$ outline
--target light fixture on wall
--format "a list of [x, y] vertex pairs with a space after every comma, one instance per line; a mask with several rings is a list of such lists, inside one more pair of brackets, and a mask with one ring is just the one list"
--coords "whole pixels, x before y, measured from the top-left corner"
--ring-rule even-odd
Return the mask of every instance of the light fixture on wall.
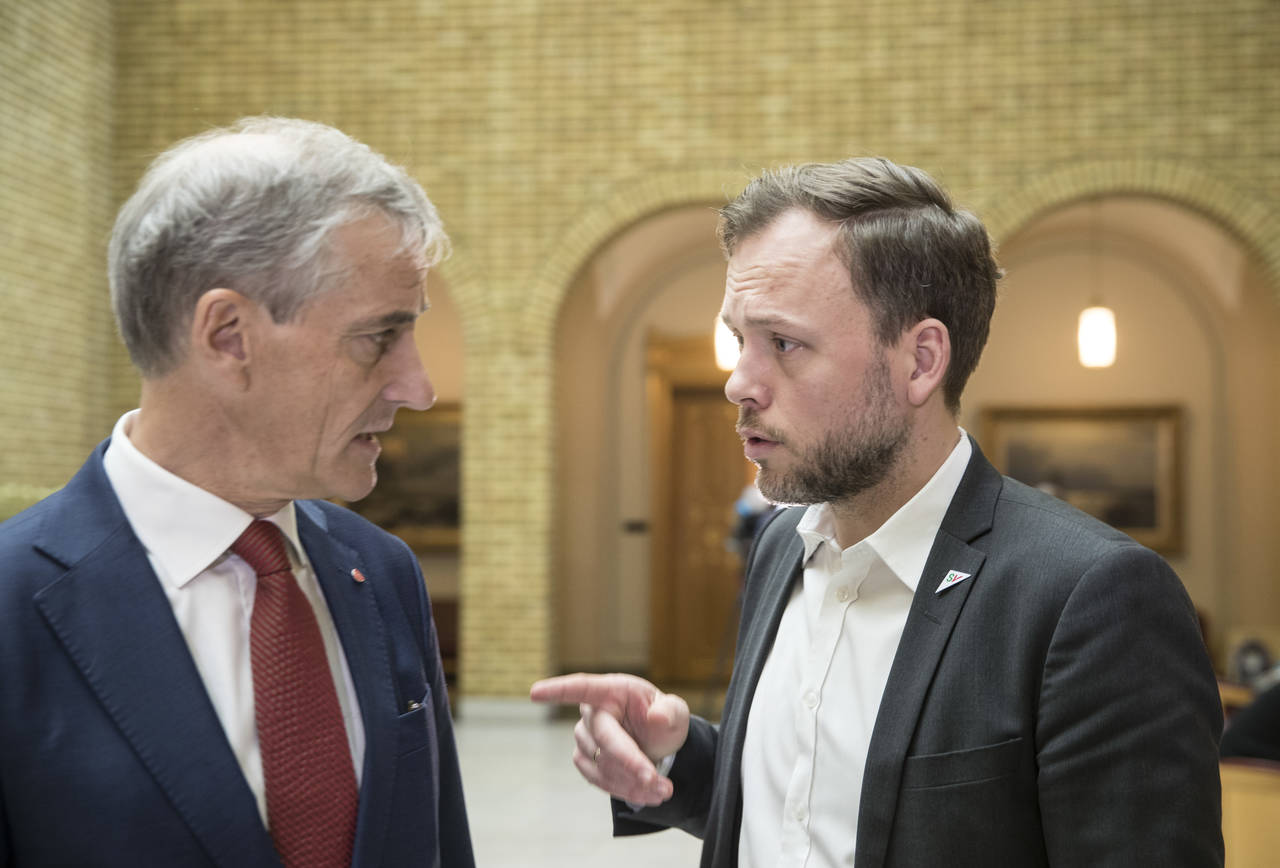
[[716, 364], [719, 369], [727, 372], [733, 370], [738, 360], [740, 352], [736, 339], [722, 320], [717, 316], [715, 320], [714, 331], [714, 344]]
[[1088, 368], [1110, 367], [1115, 362], [1117, 337], [1114, 312], [1108, 307], [1096, 304], [1083, 310], [1079, 317], [1077, 339], [1079, 360], [1081, 365]]
[[1080, 313], [1077, 331], [1077, 349], [1080, 364], [1087, 368], [1105, 368], [1114, 364], [1116, 356], [1117, 336], [1114, 312], [1098, 300], [1101, 283], [1101, 269], [1098, 245], [1099, 212], [1101, 205], [1101, 198], [1095, 198], [1092, 203], [1089, 236], [1091, 281], [1094, 298], [1092, 304]]

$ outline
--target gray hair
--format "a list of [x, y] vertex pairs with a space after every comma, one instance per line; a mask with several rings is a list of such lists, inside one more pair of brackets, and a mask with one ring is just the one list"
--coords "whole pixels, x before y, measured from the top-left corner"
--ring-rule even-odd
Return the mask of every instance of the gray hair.
[[277, 323], [291, 320], [312, 299], [330, 289], [343, 272], [327, 244], [332, 231], [373, 214], [383, 214], [401, 229], [401, 251], [421, 257], [423, 268], [435, 265], [449, 253], [449, 242], [436, 210], [420, 186], [400, 167], [335, 128], [309, 121], [255, 116], [181, 141], [156, 159], [118, 215], [109, 245], [108, 266], [112, 302], [119, 330], [133, 362], [144, 377], [161, 376], [176, 367], [185, 352], [185, 331], [200, 295], [213, 288], [231, 288], [264, 305]]
[[883, 345], [892, 343], [917, 322], [932, 316], [948, 326], [953, 355], [942, 387], [947, 406], [954, 413], [958, 412], [961, 393], [985, 346], [996, 299], [996, 283], [1003, 274], [995, 261], [987, 231], [974, 214], [954, 207], [946, 191], [925, 172], [880, 158], [855, 158], [835, 163], [792, 166], [764, 173], [721, 210], [718, 232], [726, 257], [743, 240], [765, 229], [784, 212], [799, 207], [840, 226], [836, 252], [849, 269], [854, 292], [871, 310], [877, 337]]

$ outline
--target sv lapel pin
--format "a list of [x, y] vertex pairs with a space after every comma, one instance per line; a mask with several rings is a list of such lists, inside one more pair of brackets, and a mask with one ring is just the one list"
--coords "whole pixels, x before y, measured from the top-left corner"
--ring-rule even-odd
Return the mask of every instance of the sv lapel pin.
[[962, 572], [955, 570], [949, 570], [934, 593], [939, 594], [958, 583], [970, 577], [971, 574]]

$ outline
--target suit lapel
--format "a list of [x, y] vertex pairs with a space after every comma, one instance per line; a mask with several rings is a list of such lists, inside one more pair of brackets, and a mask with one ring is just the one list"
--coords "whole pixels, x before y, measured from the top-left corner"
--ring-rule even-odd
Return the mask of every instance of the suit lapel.
[[777, 532], [785, 534], [786, 541], [780, 553], [773, 557], [766, 580], [757, 591], [751, 590], [744, 606], [750, 622], [744, 625], [741, 631], [743, 643], [735, 669], [735, 675], [743, 669], [742, 683], [735, 692], [735, 697], [749, 704], [772, 646], [791, 592], [802, 572], [803, 541], [793, 530], [803, 510], [796, 510], [796, 518], [786, 515], [779, 519]]
[[58, 496], [62, 500], [38, 536], [36, 546], [68, 569], [63, 576], [36, 594], [35, 603], [95, 696], [216, 865], [231, 868], [279, 865], [251, 792], [225, 736], [169, 604], [142, 547], [128, 525], [101, 467], [102, 447]]
[[[354, 684], [365, 732], [365, 754], [361, 780], [358, 818], [352, 865], [379, 865], [391, 813], [398, 732], [398, 715], [386, 626], [379, 612], [372, 584], [384, 578], [370, 573], [355, 549], [329, 535], [324, 514], [312, 504], [298, 502], [299, 535], [326, 598]], [[369, 577], [366, 582], [355, 582], [351, 572], [356, 568]]]
[[795, 533], [795, 527], [804, 512], [803, 508], [781, 512], [767, 527], [773, 538], [782, 537], [777, 550], [768, 555], [765, 580], [756, 586], [747, 588], [743, 601], [744, 621], [738, 633], [739, 647], [727, 694], [719, 743], [730, 748], [727, 758], [717, 758], [716, 789], [724, 793], [719, 802], [722, 811], [735, 813], [720, 817], [715, 843], [717, 850], [712, 864], [737, 864], [738, 835], [742, 814], [741, 763], [749, 713], [757, 685], [770, 652], [791, 592], [802, 573], [803, 540]]
[[[864, 771], [858, 827], [856, 865], [861, 868], [883, 865], [896, 810], [903, 766], [932, 679], [967, 597], [979, 581], [986, 554], [969, 544], [990, 530], [996, 501], [1002, 486], [1001, 478], [973, 442], [973, 454], [935, 540], [918, 585], [878, 711]], [[970, 574], [969, 578], [939, 593], [937, 587], [950, 569]]]

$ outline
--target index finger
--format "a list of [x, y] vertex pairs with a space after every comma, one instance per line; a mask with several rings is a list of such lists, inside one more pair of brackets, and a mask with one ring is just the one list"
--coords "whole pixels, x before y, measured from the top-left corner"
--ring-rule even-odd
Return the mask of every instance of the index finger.
[[653, 691], [652, 686], [635, 676], [578, 673], [539, 680], [530, 687], [530, 699], [535, 702], [598, 705], [623, 701], [627, 695], [633, 691], [640, 692], [646, 687]]

